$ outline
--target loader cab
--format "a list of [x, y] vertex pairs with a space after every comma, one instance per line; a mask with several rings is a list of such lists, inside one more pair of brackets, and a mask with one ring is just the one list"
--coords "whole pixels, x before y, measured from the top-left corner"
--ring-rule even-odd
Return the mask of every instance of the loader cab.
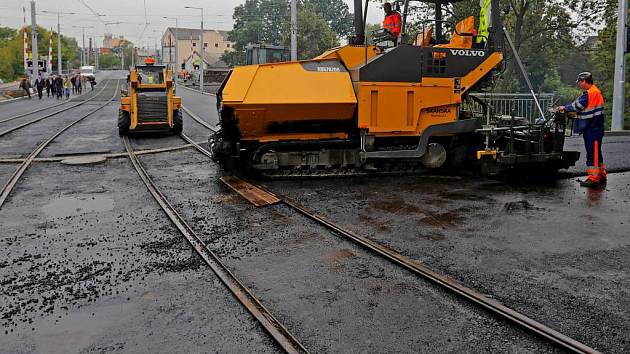
[[144, 85], [160, 85], [164, 83], [164, 74], [166, 67], [162, 65], [145, 65], [141, 66], [137, 66], [136, 69], [138, 81]]

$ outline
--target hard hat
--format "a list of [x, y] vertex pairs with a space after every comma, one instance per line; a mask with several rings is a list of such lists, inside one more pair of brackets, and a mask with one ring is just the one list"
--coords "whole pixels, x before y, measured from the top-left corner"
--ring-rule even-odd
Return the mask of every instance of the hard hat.
[[582, 72], [578, 74], [576, 81], [576, 83], [583, 81], [591, 82], [593, 81], [592, 74], [591, 72]]
[[155, 64], [155, 59], [151, 57], [147, 57], [146, 59], [145, 57], [145, 61], [144, 59], [146, 65], [151, 65]]

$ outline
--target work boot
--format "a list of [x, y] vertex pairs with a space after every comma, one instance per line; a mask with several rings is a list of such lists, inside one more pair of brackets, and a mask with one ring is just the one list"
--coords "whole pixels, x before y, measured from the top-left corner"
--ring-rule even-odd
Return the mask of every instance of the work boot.
[[602, 183], [606, 183], [607, 179], [607, 172], [604, 164], [601, 164], [599, 168], [599, 178]]
[[599, 174], [599, 169], [598, 167], [588, 166], [587, 171], [588, 177], [584, 180], [579, 182], [581, 186], [586, 187], [593, 188], [597, 188], [601, 186], [601, 182]]
[[579, 181], [580, 185], [580, 186], [584, 187], [593, 188], [598, 188], [602, 186], [602, 183], [598, 180], [588, 178], [582, 181]]

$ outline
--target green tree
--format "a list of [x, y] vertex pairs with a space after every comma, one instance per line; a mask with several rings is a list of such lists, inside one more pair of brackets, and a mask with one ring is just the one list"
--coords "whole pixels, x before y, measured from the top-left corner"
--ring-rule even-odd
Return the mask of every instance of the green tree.
[[[353, 21], [353, 15], [349, 10], [348, 5], [342, 0], [304, 0], [299, 4], [304, 8], [309, 7], [329, 24], [331, 28], [339, 38], [352, 36], [354, 34]], [[298, 26], [303, 24], [301, 21]]]
[[121, 64], [120, 57], [116, 55], [113, 53], [104, 53], [106, 54], [101, 54], [99, 57], [99, 67], [102, 69], [119, 69], [121, 68]]
[[[298, 60], [309, 59], [319, 55], [329, 49], [339, 45], [336, 34], [325, 19], [316, 12], [314, 8], [307, 6], [298, 11], [298, 22], [299, 24], [297, 33], [298, 53]], [[284, 43], [288, 46], [288, 40]]]
[[[606, 103], [605, 108], [607, 122], [607, 126], [610, 126], [612, 114], [612, 104], [614, 73], [614, 67], [616, 46], [617, 2], [612, 0], [607, 1], [603, 17], [605, 26], [598, 34], [598, 43], [595, 50], [591, 53], [590, 57], [593, 69], [594, 79], [604, 94]], [[626, 129], [630, 129], [630, 80], [626, 79], [625, 111], [624, 114], [625, 120], [624, 124]], [[630, 67], [630, 56], [626, 56], [626, 67]]]
[[[14, 80], [24, 74], [23, 65], [23, 32], [25, 30], [30, 41], [31, 28], [27, 27], [18, 31], [18, 30], [2, 27], [0, 30], [0, 60], [3, 64], [0, 68], [0, 77], [4, 80]], [[38, 51], [41, 57], [46, 57], [48, 52], [49, 40], [52, 35], [53, 41], [53, 71], [57, 71], [57, 37], [56, 33], [47, 31], [44, 27], [38, 27], [37, 31], [38, 35]], [[78, 67], [79, 63], [78, 57], [80, 53], [77, 43], [75, 39], [62, 36], [62, 58], [65, 65], [69, 64], [74, 67]]]
[[[288, 0], [246, 0], [244, 4], [237, 6], [233, 12], [234, 25], [228, 36], [229, 40], [235, 43], [233, 51], [224, 53], [221, 58], [226, 63], [231, 66], [244, 64], [245, 59], [244, 50], [249, 43], [257, 44], [283, 45], [288, 46], [290, 39], [290, 12]], [[343, 20], [338, 23], [332, 20], [328, 21], [322, 16], [318, 8], [324, 8], [324, 1], [306, 0], [298, 7], [298, 58], [305, 58], [320, 54], [325, 50], [338, 45], [338, 34], [332, 30], [331, 23], [336, 23], [342, 28]], [[344, 4], [346, 13], [348, 7]]]

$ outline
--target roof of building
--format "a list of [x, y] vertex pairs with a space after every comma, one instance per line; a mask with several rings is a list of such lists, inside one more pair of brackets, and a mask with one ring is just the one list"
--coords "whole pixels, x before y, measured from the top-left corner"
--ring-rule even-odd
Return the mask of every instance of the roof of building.
[[599, 37], [597, 36], [588, 36], [584, 44], [585, 47], [592, 49], [596, 48], [599, 43]]
[[[170, 27], [166, 29], [174, 34], [177, 29], [177, 36], [180, 40], [194, 38], [198, 38], [199, 34], [199, 29], [189, 28], [176, 28]], [[223, 38], [224, 41], [228, 41], [228, 35], [229, 31], [221, 30], [208, 29], [204, 29], [204, 33], [208, 33], [212, 32], [220, 34]]]

